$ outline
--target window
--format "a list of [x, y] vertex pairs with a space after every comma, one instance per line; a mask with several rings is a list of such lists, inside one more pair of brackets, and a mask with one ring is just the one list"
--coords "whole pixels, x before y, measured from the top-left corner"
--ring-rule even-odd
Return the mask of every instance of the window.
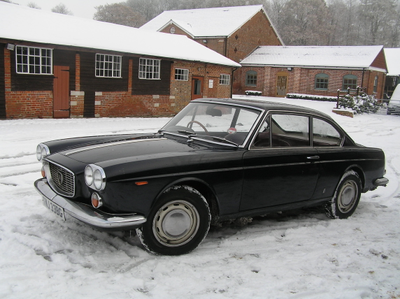
[[315, 78], [315, 89], [318, 90], [327, 90], [328, 88], [328, 82], [329, 76], [327, 74], [319, 73], [321, 74], [317, 74]]
[[352, 89], [356, 89], [357, 87], [357, 76], [353, 75], [345, 75], [343, 78], [343, 90], [347, 90], [348, 88]]
[[220, 77], [219, 84], [222, 85], [230, 85], [230, 75], [226, 74], [221, 74]]
[[377, 91], [378, 83], [378, 76], [376, 76], [374, 81], [374, 85], [373, 90], [376, 94]]
[[38, 74], [53, 75], [53, 50], [48, 48], [42, 48], [23, 46], [16, 46], [16, 72], [20, 74]]
[[314, 118], [313, 121], [313, 145], [316, 146], [340, 146], [342, 138], [340, 134], [335, 127], [334, 127], [329, 123], [325, 121], [320, 119]]
[[180, 81], [188, 81], [189, 71], [188, 69], [184, 69], [176, 68], [175, 71], [175, 80]]
[[159, 80], [160, 78], [160, 60], [154, 59], [150, 59], [140, 58], [139, 61], [139, 79], [155, 80]]
[[121, 78], [121, 66], [122, 56], [113, 55], [97, 54], [96, 55], [95, 71], [95, 75], [96, 77], [117, 78]]
[[254, 71], [248, 71], [246, 74], [246, 85], [249, 86], [257, 86], [257, 73]]

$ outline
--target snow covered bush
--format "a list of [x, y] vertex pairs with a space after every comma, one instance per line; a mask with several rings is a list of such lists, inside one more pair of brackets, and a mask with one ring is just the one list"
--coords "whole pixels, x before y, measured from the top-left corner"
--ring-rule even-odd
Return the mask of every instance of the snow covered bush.
[[345, 96], [339, 97], [338, 104], [338, 108], [352, 109], [356, 114], [369, 113], [375, 113], [384, 105], [376, 99], [374, 95], [369, 95], [362, 93], [363, 94], [353, 96], [353, 95], [346, 94]]

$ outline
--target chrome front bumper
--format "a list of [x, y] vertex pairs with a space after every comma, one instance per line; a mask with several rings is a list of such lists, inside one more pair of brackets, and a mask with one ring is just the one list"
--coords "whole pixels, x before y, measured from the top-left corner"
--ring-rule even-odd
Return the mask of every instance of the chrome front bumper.
[[38, 192], [46, 199], [52, 202], [64, 210], [64, 212], [74, 218], [92, 226], [102, 229], [121, 229], [119, 230], [133, 229], [140, 226], [147, 221], [144, 216], [132, 213], [133, 214], [111, 214], [98, 210], [97, 210], [90, 206], [82, 203], [72, 201], [56, 194], [49, 186], [46, 179], [39, 179], [34, 184]]

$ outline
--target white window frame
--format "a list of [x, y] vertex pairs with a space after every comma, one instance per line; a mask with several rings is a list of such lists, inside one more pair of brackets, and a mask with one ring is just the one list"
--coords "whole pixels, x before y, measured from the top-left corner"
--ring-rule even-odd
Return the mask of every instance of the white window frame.
[[152, 80], [160, 80], [161, 59], [156, 59], [140, 58], [139, 61], [139, 79]]
[[230, 85], [231, 81], [231, 76], [228, 74], [221, 74], [220, 77], [219, 84], [222, 85]]
[[189, 71], [188, 69], [176, 68], [175, 69], [175, 80], [180, 81], [188, 81], [189, 79]]
[[39, 75], [53, 75], [53, 49], [49, 48], [34, 47], [28, 46], [17, 45], [15, 51], [16, 73], [20, 74]]
[[121, 78], [122, 60], [122, 56], [118, 55], [113, 55], [98, 53], [96, 53], [95, 64], [95, 77], [104, 78]]

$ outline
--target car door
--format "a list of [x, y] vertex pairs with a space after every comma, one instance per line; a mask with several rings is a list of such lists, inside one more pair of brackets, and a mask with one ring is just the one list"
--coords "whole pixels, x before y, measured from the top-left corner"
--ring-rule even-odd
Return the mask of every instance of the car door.
[[258, 132], [253, 144], [250, 148], [244, 155], [243, 161], [244, 169], [244, 175], [243, 188], [241, 202], [241, 211], [275, 206], [307, 200], [312, 198], [318, 178], [318, 166], [317, 162], [319, 158], [315, 149], [311, 146], [310, 137], [310, 117], [303, 115], [276, 113], [268, 117]]

